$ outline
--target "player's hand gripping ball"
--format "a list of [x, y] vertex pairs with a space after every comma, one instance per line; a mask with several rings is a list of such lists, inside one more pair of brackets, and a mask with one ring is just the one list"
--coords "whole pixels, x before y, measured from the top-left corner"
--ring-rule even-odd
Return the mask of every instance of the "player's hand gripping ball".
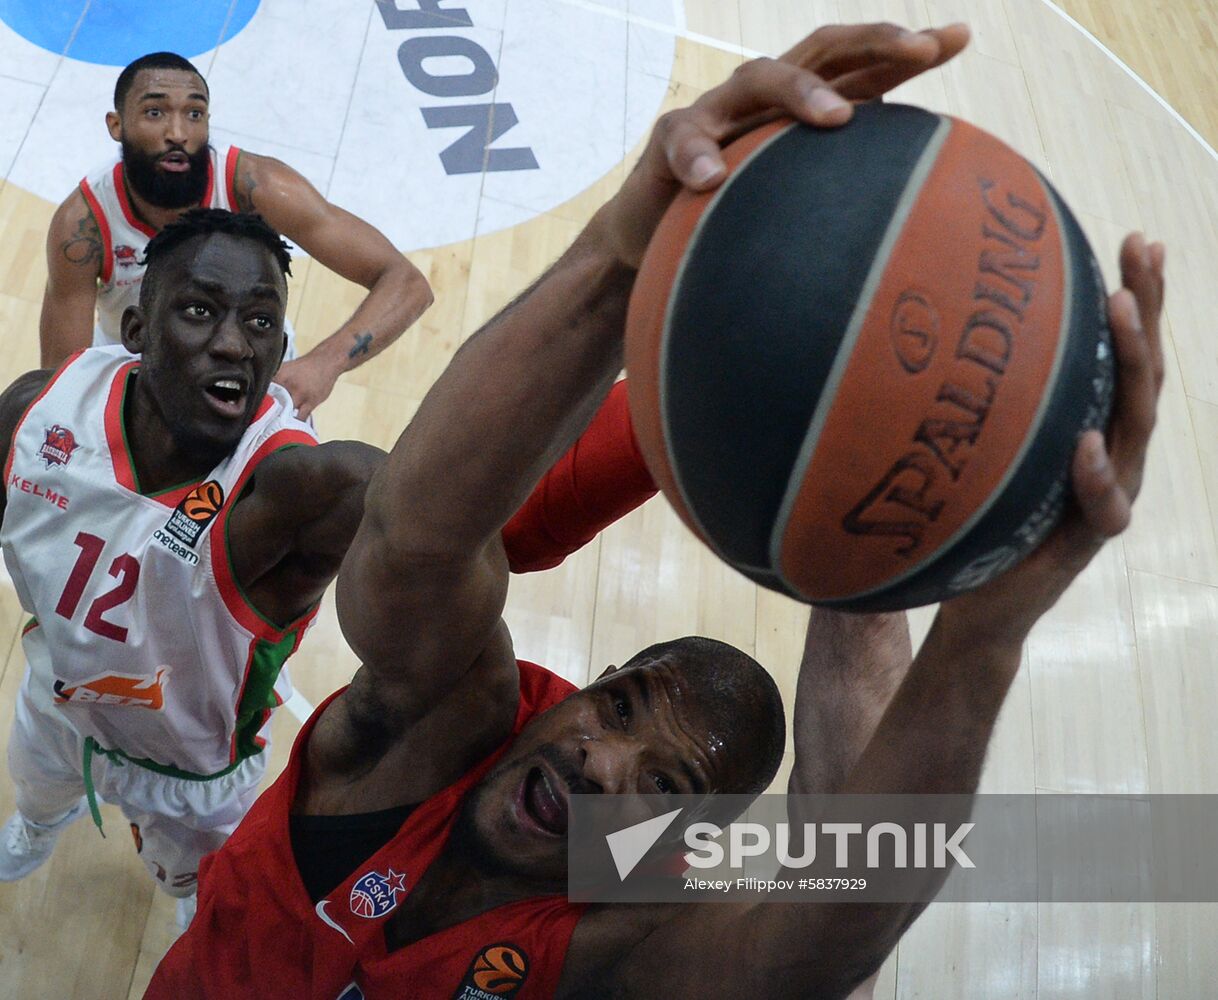
[[1069, 468], [1080, 433], [1106, 424], [1114, 373], [1102, 277], [1084, 235], [1060, 196], [1028, 162], [994, 137], [960, 120], [903, 105], [860, 105], [847, 125], [827, 131], [785, 121], [769, 123], [726, 147], [729, 176], [710, 193], [679, 193], [650, 243], [631, 298], [626, 350], [632, 417], [641, 448], [661, 488], [687, 525], [727, 562], [763, 585], [814, 603], [860, 610], [896, 609], [931, 603], [976, 587], [1016, 563], [1049, 534], [1069, 494]]

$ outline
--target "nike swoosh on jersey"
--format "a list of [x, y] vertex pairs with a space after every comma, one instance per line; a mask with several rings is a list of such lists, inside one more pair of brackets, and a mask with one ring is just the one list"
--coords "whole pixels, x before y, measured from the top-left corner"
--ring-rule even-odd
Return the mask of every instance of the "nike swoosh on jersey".
[[316, 904], [315, 910], [320, 919], [326, 924], [339, 933], [352, 944], [355, 944], [346, 931], [328, 915], [326, 914], [325, 910], [328, 900], [323, 899]]

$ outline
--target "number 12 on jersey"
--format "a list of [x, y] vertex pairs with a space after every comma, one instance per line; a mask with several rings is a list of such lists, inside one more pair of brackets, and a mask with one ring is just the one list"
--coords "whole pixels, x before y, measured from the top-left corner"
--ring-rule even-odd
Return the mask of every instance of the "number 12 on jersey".
[[[84, 620], [84, 627], [101, 636], [119, 642], [126, 642], [128, 629], [103, 618], [103, 614], [128, 601], [134, 593], [138, 582], [140, 568], [137, 559], [125, 553], [112, 560], [108, 574], [118, 580], [118, 584], [95, 599], [89, 607]], [[81, 550], [56, 606], [56, 613], [70, 621], [77, 611], [86, 587], [101, 556], [105, 545], [103, 539], [85, 532], [79, 532], [74, 541]]]

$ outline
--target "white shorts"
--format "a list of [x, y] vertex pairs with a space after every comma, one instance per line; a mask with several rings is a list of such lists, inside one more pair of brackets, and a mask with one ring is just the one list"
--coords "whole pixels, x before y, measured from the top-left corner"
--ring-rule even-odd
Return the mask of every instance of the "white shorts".
[[[222, 845], [254, 803], [265, 768], [269, 746], [228, 773], [206, 781], [167, 776], [125, 760], [99, 755], [92, 757], [91, 768], [97, 798], [119, 806], [130, 825], [138, 855], [161, 888], [171, 896], [182, 897], [195, 893], [199, 860]], [[15, 785], [17, 807], [26, 818], [38, 823], [52, 823], [67, 813], [86, 791], [83, 775], [84, 739], [51, 707], [43, 709], [29, 690], [30, 674], [28, 668], [16, 701], [16, 711], [8, 748], [9, 769]]]

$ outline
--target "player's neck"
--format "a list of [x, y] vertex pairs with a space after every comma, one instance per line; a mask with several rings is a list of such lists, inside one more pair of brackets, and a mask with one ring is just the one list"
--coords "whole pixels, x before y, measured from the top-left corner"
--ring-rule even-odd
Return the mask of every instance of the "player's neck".
[[142, 390], [137, 374], [132, 376], [126, 393], [123, 417], [125, 439], [140, 491], [143, 495], [152, 495], [178, 485], [199, 480], [214, 468], [224, 456], [205, 453], [197, 449], [185, 449], [180, 446], [150, 392]]
[[159, 232], [162, 228], [180, 218], [182, 214], [194, 206], [188, 206], [184, 208], [165, 208], [156, 206], [144, 198], [131, 184], [124, 170], [123, 175], [123, 182], [131, 209], [137, 220]]

